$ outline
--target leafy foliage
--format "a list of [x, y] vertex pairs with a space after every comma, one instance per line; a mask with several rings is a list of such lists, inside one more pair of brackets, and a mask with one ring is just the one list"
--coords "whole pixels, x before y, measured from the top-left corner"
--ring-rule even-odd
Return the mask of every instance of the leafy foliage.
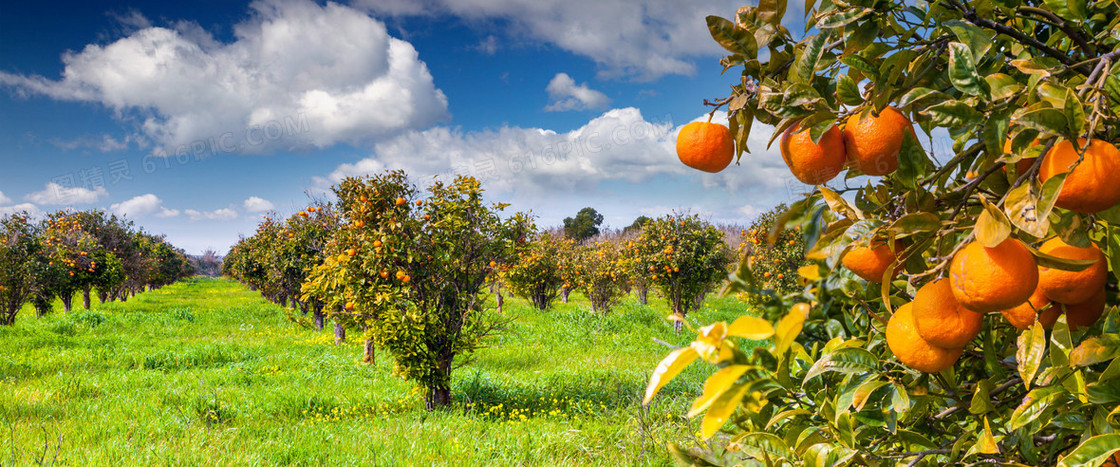
[[756, 275], [762, 288], [773, 290], [782, 296], [802, 289], [799, 279], [798, 269], [806, 265], [804, 237], [792, 229], [778, 232], [772, 243], [770, 239], [770, 233], [783, 213], [788, 209], [786, 205], [780, 204], [762, 214], [741, 232], [742, 243], [738, 245], [737, 254], [738, 260], [748, 262]]
[[624, 294], [631, 268], [628, 258], [625, 257], [622, 246], [617, 242], [609, 240], [601, 240], [594, 243], [577, 247], [573, 252], [572, 275], [569, 281], [576, 289], [582, 291], [587, 297], [592, 306], [592, 312], [601, 315], [609, 313], [612, 307]]
[[566, 238], [572, 239], [578, 243], [582, 243], [588, 239], [600, 233], [599, 228], [603, 221], [603, 216], [594, 209], [589, 207], [585, 207], [579, 211], [574, 218], [568, 217], [563, 220], [563, 227]]
[[727, 268], [731, 260], [721, 232], [695, 215], [674, 214], [646, 222], [640, 235], [630, 246], [639, 269], [647, 272], [650, 284], [661, 291], [675, 314], [682, 318], [689, 312], [698, 308], [707, 294], [713, 291], [727, 276]]
[[511, 264], [503, 267], [503, 277], [510, 286], [515, 295], [525, 298], [540, 310], [548, 309], [553, 301], [558, 297], [561, 288], [565, 283], [561, 268], [563, 255], [569, 254], [570, 246], [566, 240], [546, 232], [539, 235], [528, 244]]
[[[797, 122], [815, 138], [852, 115], [877, 112], [892, 104], [928, 134], [940, 127], [951, 136], [953, 157], [932, 159], [915, 139], [905, 135], [896, 172], [858, 187], [836, 191], [823, 186], [784, 212], [772, 232], [799, 226], [812, 263], [801, 271], [810, 283], [805, 291], [784, 295], [764, 286], [750, 260], [741, 263], [726, 291], [755, 294], [761, 318], [746, 317], [701, 328], [694, 343], [669, 355], [653, 373], [646, 400], [690, 362], [700, 359], [716, 368], [690, 414], [703, 414], [702, 435], [713, 438], [729, 420], [735, 424], [709, 449], [678, 447], [674, 452], [686, 462], [834, 465], [960, 465], [976, 462], [1098, 466], [1120, 448], [1116, 388], [1120, 369], [1120, 340], [1120, 314], [1113, 305], [1117, 268], [1112, 268], [1105, 316], [1086, 330], [1072, 332], [1063, 314], [1049, 331], [1039, 322], [1021, 333], [997, 314], [986, 315], [979, 337], [968, 345], [954, 367], [937, 374], [920, 373], [901, 364], [884, 340], [884, 328], [893, 310], [911, 299], [919, 286], [946, 274], [955, 253], [974, 240], [993, 246], [1010, 237], [1031, 245], [1056, 236], [1073, 245], [1099, 244], [1114, 267], [1120, 257], [1120, 218], [1117, 207], [1091, 215], [1054, 206], [1066, 177], [1036, 178], [1042, 159], [1018, 164], [1047, 153], [1057, 143], [1082, 137], [1115, 143], [1120, 140], [1120, 76], [1117, 69], [1120, 7], [1116, 2], [930, 2], [922, 8], [896, 1], [809, 2], [806, 6], [810, 34], [798, 41], [781, 24], [786, 1], [765, 1], [739, 10], [733, 19], [707, 18], [713, 39], [732, 54], [721, 60], [726, 70], [741, 70], [730, 96], [714, 104], [727, 109], [740, 153], [755, 121], [774, 126], [773, 139]], [[905, 270], [901, 277], [870, 289], [843, 271], [839, 259], [851, 248], [875, 238], [905, 240], [895, 262]], [[1040, 267], [1076, 270], [1087, 265], [1033, 252]], [[766, 339], [749, 353], [745, 340]]]

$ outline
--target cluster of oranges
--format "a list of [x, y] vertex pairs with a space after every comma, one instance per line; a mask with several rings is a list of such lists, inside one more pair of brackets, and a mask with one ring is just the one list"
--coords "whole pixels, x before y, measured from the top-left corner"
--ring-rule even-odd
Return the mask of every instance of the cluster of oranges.
[[[1025, 331], [1037, 322], [1049, 330], [1063, 312], [1072, 331], [1087, 328], [1099, 319], [1104, 310], [1108, 259], [1094, 243], [1081, 248], [1054, 237], [1038, 246], [1042, 253], [1063, 259], [1096, 261], [1082, 271], [1069, 271], [1039, 266], [1029, 248], [1018, 239], [1008, 238], [991, 249], [975, 241], [964, 246], [951, 259], [949, 277], [932, 281], [919, 288], [912, 302], [902, 305], [889, 320], [886, 332], [887, 344], [903, 364], [924, 372], [938, 372], [951, 367], [982, 328], [985, 313], [1001, 313], [1012, 326]], [[792, 174], [805, 184], [818, 185], [828, 182], [848, 166], [866, 175], [883, 176], [896, 171], [905, 134], [915, 135], [910, 121], [895, 107], [886, 107], [882, 111], [853, 114], [841, 127], [832, 125], [814, 143], [808, 130], [795, 123], [783, 132], [779, 149]], [[1079, 139], [1076, 145], [1068, 140], [1057, 141], [1039, 164], [1038, 177], [1040, 183], [1060, 174], [1068, 174], [1054, 204], [1058, 207], [1081, 213], [1096, 213], [1120, 203], [1120, 185], [1106, 179], [1120, 171], [1120, 149], [1106, 141]], [[678, 156], [685, 165], [709, 172], [719, 172], [732, 162], [735, 141], [726, 126], [707, 122], [693, 122], [682, 128], [677, 140]], [[848, 250], [841, 264], [866, 281], [878, 283], [893, 278], [900, 268], [898, 258], [906, 242], [875, 240]], [[1035, 159], [1021, 159], [1015, 164], [1020, 176], [1032, 167]], [[1003, 152], [1011, 152], [1009, 143]]]

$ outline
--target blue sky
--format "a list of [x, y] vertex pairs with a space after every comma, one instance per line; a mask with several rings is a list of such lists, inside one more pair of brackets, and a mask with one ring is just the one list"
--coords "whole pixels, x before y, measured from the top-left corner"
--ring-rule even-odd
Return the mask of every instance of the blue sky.
[[[309, 0], [157, 2], [0, 2], [0, 212], [101, 208], [120, 213], [194, 254], [211, 247], [223, 253], [242, 234], [251, 234], [264, 211], [287, 214], [307, 205], [309, 196], [322, 196], [342, 177], [401, 167], [421, 183], [436, 174], [467, 173], [479, 177], [490, 198], [536, 214], [540, 226], [556, 225], [587, 205], [602, 212], [609, 227], [627, 226], [635, 217], [688, 210], [720, 223], [745, 223], [765, 209], [807, 190], [789, 175], [776, 151], [764, 149], [771, 130], [756, 124], [748, 157], [720, 174], [704, 174], [682, 167], [673, 150], [677, 128], [707, 115], [702, 99], [723, 97], [738, 75], [720, 76], [720, 50], [708, 37], [703, 17], [711, 13], [731, 18], [739, 1], [679, 2], [672, 0], [358, 0], [351, 3], [316, 3]], [[790, 11], [786, 17], [800, 19], [801, 11]]]

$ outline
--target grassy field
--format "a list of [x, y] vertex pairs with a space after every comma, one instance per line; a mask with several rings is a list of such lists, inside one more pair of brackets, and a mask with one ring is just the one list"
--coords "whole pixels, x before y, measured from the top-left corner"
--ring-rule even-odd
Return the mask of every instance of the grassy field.
[[[0, 329], [0, 465], [51, 463], [58, 465], [248, 464], [279, 465], [670, 465], [665, 443], [691, 439], [699, 423], [683, 418], [708, 370], [697, 364], [668, 386], [647, 410], [638, 403], [651, 370], [669, 349], [653, 341], [654, 337], [681, 346], [695, 336], [685, 331], [679, 337], [671, 331], [664, 302], [651, 294], [650, 307], [628, 298], [606, 317], [592, 316], [587, 302], [574, 293], [572, 302], [541, 313], [517, 299], [507, 301], [506, 313], [517, 317], [509, 329], [453, 374], [454, 409], [427, 412], [420, 393], [392, 374], [388, 354], [379, 353], [376, 365], [363, 365], [357, 336], [342, 346], [333, 345], [333, 333], [300, 327], [286, 319], [284, 311], [232, 281], [198, 278], [138, 296], [126, 303], [95, 305], [91, 311], [59, 312], [40, 319], [26, 308], [14, 326]], [[744, 311], [736, 299], [712, 299], [692, 318], [699, 323], [731, 319]]]

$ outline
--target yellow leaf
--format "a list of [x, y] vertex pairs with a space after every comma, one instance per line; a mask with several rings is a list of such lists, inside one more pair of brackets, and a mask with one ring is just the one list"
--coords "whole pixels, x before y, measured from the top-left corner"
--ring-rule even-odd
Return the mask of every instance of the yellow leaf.
[[749, 316], [742, 316], [734, 321], [727, 329], [727, 335], [749, 339], [758, 340], [770, 338], [774, 333], [773, 326], [767, 321], [763, 319]]
[[774, 355], [782, 355], [792, 344], [794, 340], [800, 333], [804, 323], [808, 316], [810, 308], [808, 304], [804, 303], [798, 303], [792, 307], [790, 311], [777, 325], [775, 331], [776, 340], [775, 345]]
[[726, 391], [712, 402], [704, 419], [701, 426], [701, 434], [703, 439], [708, 439], [718, 431], [738, 407], [748, 388], [748, 385], [740, 385], [729, 391]]
[[662, 360], [654, 371], [647, 389], [643, 404], [648, 404], [660, 389], [677, 375], [681, 371], [700, 356], [693, 347], [683, 347], [672, 352], [666, 358]]
[[822, 277], [820, 274], [819, 266], [815, 265], [811, 265], [803, 266], [798, 269], [798, 274], [806, 279], [810, 281], [816, 281], [821, 279]]
[[706, 409], [720, 396], [730, 388], [744, 372], [753, 367], [746, 365], [731, 365], [720, 370], [706, 379], [702, 395], [695, 400], [693, 405], [688, 413], [688, 417], [692, 417], [702, 412]]
[[1011, 232], [1011, 224], [1005, 213], [989, 202], [982, 196], [979, 197], [985, 209], [980, 214], [974, 228], [976, 239], [984, 246], [988, 248], [994, 248], [1007, 239]]

